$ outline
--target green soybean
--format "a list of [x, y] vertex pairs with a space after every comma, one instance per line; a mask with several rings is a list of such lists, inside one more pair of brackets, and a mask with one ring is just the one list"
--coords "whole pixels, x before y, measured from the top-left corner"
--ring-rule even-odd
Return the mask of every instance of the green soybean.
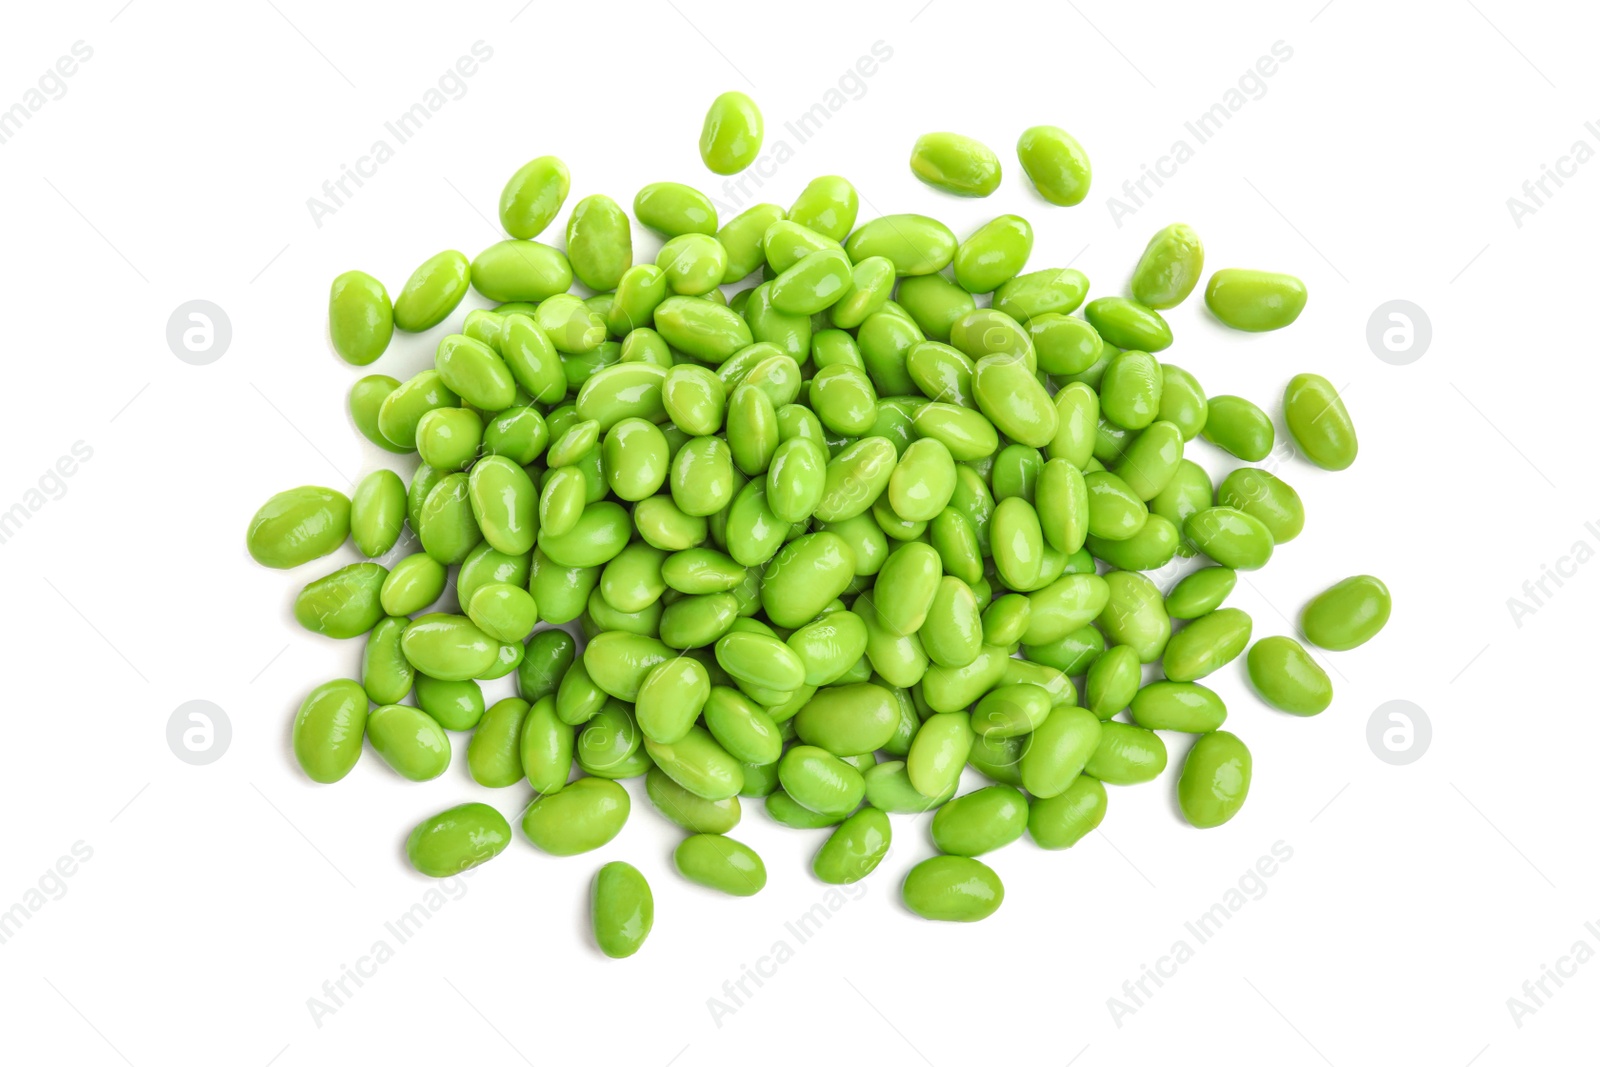
[[763, 119], [754, 101], [742, 92], [730, 91], [717, 96], [713, 101], [705, 117], [699, 142], [700, 155], [707, 168], [720, 175], [730, 175], [743, 170], [756, 160], [761, 148], [763, 137]]
[[1024, 131], [1017, 142], [1017, 153], [1023, 169], [1040, 196], [1057, 206], [1073, 206], [1082, 202], [1088, 193], [1092, 177], [1090, 161], [1082, 147], [1067, 131], [1055, 126], [1033, 126]]
[[1084, 309], [1085, 317], [1106, 342], [1118, 348], [1148, 353], [1160, 352], [1172, 344], [1172, 330], [1158, 312], [1136, 301], [1120, 297], [1104, 297], [1089, 302]]
[[654, 916], [653, 896], [647, 881], [637, 869], [623, 861], [613, 861], [602, 866], [595, 877], [590, 896], [591, 923], [596, 944], [606, 956], [614, 959], [629, 957], [638, 951], [651, 932]]
[[1166, 768], [1167, 750], [1159, 735], [1140, 726], [1112, 720], [1103, 723], [1098, 745], [1086, 763], [1082, 773], [1106, 783], [1121, 785], [1137, 784], [1153, 780]]
[[451, 748], [443, 727], [421, 710], [403, 705], [386, 705], [373, 710], [367, 717], [367, 736], [380, 757], [397, 773], [410, 781], [426, 781], [440, 776], [448, 768]]
[[1307, 298], [1306, 286], [1298, 278], [1285, 274], [1231, 268], [1214, 271], [1205, 290], [1205, 304], [1224, 325], [1243, 331], [1258, 332], [1280, 329], [1293, 323], [1304, 308]]
[[1001, 215], [979, 228], [958, 246], [953, 262], [956, 282], [969, 293], [990, 293], [1019, 274], [1026, 263], [1033, 246], [1033, 229], [1026, 219], [1016, 215]]
[[840, 823], [813, 858], [812, 869], [819, 880], [828, 884], [852, 884], [872, 873], [887, 854], [891, 839], [890, 821], [884, 812], [874, 807], [865, 807]]
[[349, 565], [307, 584], [295, 598], [293, 609], [296, 620], [309, 631], [334, 638], [349, 639], [368, 632], [386, 615], [379, 596], [389, 572], [379, 564], [368, 562]]
[[395, 323], [392, 303], [381, 282], [364, 272], [351, 270], [338, 275], [331, 284], [328, 309], [329, 334], [335, 350], [346, 362], [356, 366], [364, 366], [373, 362], [386, 350], [391, 340]]
[[408, 835], [406, 846], [407, 859], [417, 871], [430, 877], [441, 878], [453, 876], [488, 861], [504, 850], [511, 840], [510, 828], [504, 817], [489, 805], [474, 802], [456, 806], [422, 821]]
[[998, 875], [981, 861], [969, 857], [941, 855], [924, 860], [911, 869], [902, 885], [902, 900], [913, 913], [930, 920], [968, 922], [979, 921], [992, 915], [1004, 900], [1004, 889]]
[[393, 322], [396, 327], [407, 332], [422, 332], [442, 322], [460, 302], [468, 289], [470, 264], [464, 254], [454, 250], [447, 250], [429, 258], [413, 272], [393, 304]]
[[1186, 756], [1178, 784], [1178, 797], [1180, 809], [1189, 823], [1198, 828], [1211, 828], [1227, 822], [1236, 815], [1247, 797], [1252, 773], [1252, 759], [1249, 750], [1239, 738], [1231, 733], [1219, 730], [1204, 734], [1195, 742]]
[[1194, 230], [1185, 224], [1176, 223], [1159, 230], [1147, 245], [1133, 272], [1131, 289], [1134, 299], [1150, 308], [1164, 310], [1181, 304], [1194, 289], [1203, 271], [1204, 257], [1203, 245]]
[[973, 857], [985, 854], [1019, 839], [1026, 829], [1029, 815], [1027, 800], [1019, 790], [1005, 785], [993, 785], [955, 798], [939, 809], [932, 822], [932, 835], [935, 846], [948, 855]]
[[1175, 619], [1193, 619], [1219, 608], [1237, 582], [1237, 573], [1228, 567], [1210, 566], [1191, 573], [1178, 582], [1167, 595], [1164, 602], [1168, 615]]
[[1390, 617], [1392, 602], [1389, 590], [1381, 580], [1369, 575], [1358, 575], [1343, 580], [1320, 593], [1306, 604], [1300, 618], [1301, 630], [1313, 644], [1328, 650], [1343, 651], [1357, 647], [1374, 637], [1384, 626]]
[[652, 767], [646, 775], [646, 793], [652, 804], [665, 818], [691, 833], [725, 834], [739, 823], [741, 816], [741, 807], [738, 795], [710, 801], [690, 792], [658, 768]]
[[696, 884], [734, 896], [752, 896], [764, 889], [767, 878], [765, 866], [758, 854], [743, 843], [719, 834], [697, 834], [687, 838], [678, 845], [673, 854], [674, 865], [682, 876]]
[[470, 775], [477, 784], [492, 788], [505, 788], [516, 784], [523, 779], [520, 746], [520, 739], [523, 723], [530, 706], [528, 701], [514, 697], [498, 701], [487, 710], [479, 720], [469, 743], [467, 761]]
[[609, 197], [597, 194], [583, 198], [575, 205], [567, 225], [566, 234], [567, 253], [577, 280], [590, 288], [601, 292], [617, 288], [622, 277], [632, 264], [632, 245], [629, 221], [621, 207]]
[[1290, 637], [1274, 636], [1259, 640], [1251, 647], [1247, 656], [1247, 670], [1253, 688], [1263, 701], [1275, 708], [1302, 716], [1317, 715], [1330, 705], [1333, 697], [1332, 685], [1328, 676], [1299, 643]]
[[1285, 392], [1284, 406], [1286, 423], [1295, 442], [1308, 459], [1324, 469], [1337, 471], [1347, 469], [1356, 459], [1358, 444], [1352, 421], [1338, 392], [1327, 379], [1315, 374], [1300, 374], [1292, 378]]
[[630, 801], [628, 792], [615, 782], [603, 778], [587, 777], [578, 779], [559, 791], [541, 796], [528, 806], [522, 820], [523, 832], [534, 846], [551, 855], [568, 856], [594, 850], [609, 842], [619, 833], [630, 811]]
[[1001, 166], [994, 152], [975, 139], [954, 133], [931, 133], [920, 136], [912, 149], [910, 164], [913, 174], [928, 185], [964, 197], [982, 197], [990, 195], [1000, 184]]
[[634, 199], [634, 215], [641, 224], [669, 238], [688, 233], [698, 233], [714, 235], [717, 231], [717, 212], [711, 201], [702, 193], [688, 186], [670, 182], [660, 182], [644, 186]]
[[281, 569], [292, 568], [335, 551], [350, 533], [352, 501], [341, 492], [317, 486], [303, 486], [276, 494], [255, 513], [247, 529], [246, 547], [253, 559], [265, 566]]
[[1169, 679], [1182, 682], [1193, 681], [1212, 673], [1241, 654], [1248, 645], [1253, 623], [1248, 613], [1236, 608], [1220, 608], [1193, 620], [1175, 634], [1167, 644], [1162, 660], [1163, 670]]
[[374, 704], [396, 704], [410, 692], [414, 684], [415, 670], [403, 653], [401, 645], [403, 634], [409, 623], [409, 619], [389, 617], [379, 621], [369, 633], [363, 655], [361, 685]]
[[1107, 796], [1103, 783], [1095, 778], [1080, 774], [1067, 789], [1053, 797], [1029, 800], [1028, 833], [1040, 847], [1053, 850], [1069, 848], [1102, 823], [1107, 807]]
[[325, 683], [313, 689], [300, 706], [293, 724], [292, 743], [296, 759], [303, 771], [314, 781], [325, 784], [339, 781], [353, 768], [361, 753], [368, 715], [368, 695], [358, 683], [347, 678]]

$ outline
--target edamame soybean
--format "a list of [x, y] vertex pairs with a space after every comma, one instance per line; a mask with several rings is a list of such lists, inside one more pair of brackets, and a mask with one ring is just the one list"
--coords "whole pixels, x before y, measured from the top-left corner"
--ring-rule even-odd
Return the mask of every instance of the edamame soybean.
[[980, 921], [992, 915], [1004, 900], [1004, 889], [998, 875], [981, 861], [969, 857], [942, 855], [924, 860], [911, 869], [902, 884], [902, 900], [913, 913], [930, 920], [967, 922]]
[[406, 842], [406, 854], [413, 867], [422, 874], [436, 878], [450, 877], [488, 861], [504, 850], [511, 840], [510, 828], [503, 816], [491, 806], [475, 802], [456, 806], [424, 820], [413, 829]]
[[[1034, 239], [1029, 220], [1000, 214], [961, 241], [938, 219], [905, 213], [858, 222], [859, 194], [842, 176], [816, 177], [789, 208], [759, 203], [721, 226], [710, 197], [670, 181], [640, 189], [632, 214], [666, 240], [655, 263], [634, 264], [628, 213], [603, 194], [579, 201], [565, 225], [567, 252], [541, 242], [571, 189], [566, 165], [543, 155], [511, 176], [499, 205], [507, 235], [472, 258], [447, 250], [420, 266], [392, 300], [374, 276], [349, 270], [329, 288], [328, 335], [341, 359], [365, 367], [386, 352], [393, 331], [441, 329], [432, 367], [406, 381], [368, 374], [348, 393], [357, 430], [386, 453], [421, 455], [408, 487], [393, 470], [367, 473], [350, 494], [308, 485], [275, 496], [251, 519], [245, 547], [263, 565], [288, 569], [339, 550], [348, 535], [368, 559], [309, 581], [294, 602], [302, 626], [339, 639], [366, 634], [360, 676], [316, 688], [294, 717], [294, 759], [315, 782], [347, 777], [365, 741], [402, 777], [429, 781], [448, 768], [451, 730], [470, 730], [468, 773], [485, 788], [534, 787], [523, 836], [550, 854], [585, 852], [613, 840], [629, 811], [622, 779], [642, 776], [653, 807], [691, 835], [674, 856], [686, 878], [742, 896], [765, 885], [761, 858], [728, 837], [751, 796], [782, 826], [833, 829], [812, 864], [823, 882], [846, 885], [869, 875], [889, 850], [889, 814], [935, 810], [933, 840], [946, 854], [916, 865], [901, 888], [908, 909], [929, 918], [972, 921], [992, 913], [1004, 895], [997, 876], [974, 858], [1029, 832], [1041, 848], [1069, 848], [1103, 820], [1109, 784], [1145, 783], [1166, 767], [1161, 731], [1199, 733], [1177, 780], [1180, 810], [1200, 828], [1228, 821], [1248, 793], [1251, 760], [1218, 694], [1197, 682], [1244, 652], [1252, 688], [1270, 707], [1316, 715], [1333, 700], [1327, 675], [1293, 637], [1251, 638], [1249, 616], [1224, 604], [1240, 570], [1260, 567], [1303, 530], [1305, 505], [1275, 469], [1233, 469], [1217, 484], [1184, 450], [1196, 436], [1252, 464], [1275, 447], [1272, 419], [1242, 396], [1209, 396], [1192, 373], [1157, 358], [1174, 340], [1163, 312], [1188, 298], [1205, 267], [1199, 236], [1179, 222], [1154, 234], [1122, 295], [1086, 300], [1090, 279], [1070, 267], [1025, 271]], [[418, 871], [443, 878], [493, 857], [511, 837], [498, 811], [469, 803], [419, 825], [406, 849]], [[1327, 378], [1301, 373], [1284, 393], [1294, 450], [1324, 469], [1348, 469], [1358, 452], [1352, 420]], [[1204, 299], [1224, 324], [1256, 332], [1288, 326], [1305, 306], [1305, 286], [1290, 276], [1224, 269], [1211, 275]], [[1299, 620], [1309, 642], [1334, 650], [1358, 647], [1387, 623], [1391, 595], [1375, 577], [1355, 576], [1314, 597]], [[651, 889], [631, 866], [603, 866], [590, 893], [595, 942], [613, 958], [637, 952], [654, 922]], [[1092, 179], [1084, 150], [1059, 127], [1032, 127], [1017, 142], [1022, 169], [1048, 204], [1081, 203]], [[932, 134], [912, 154], [917, 177], [959, 195], [988, 195], [1001, 178], [995, 154], [965, 136]], [[728, 92], [708, 112], [700, 150], [712, 172], [731, 174], [759, 160], [762, 122], [753, 100]], [[1145, 574], [1202, 551], [1213, 560], [1163, 596]], [[518, 695], [486, 707], [480, 682], [515, 673]], [[469, 286], [500, 306], [453, 318]], [[408, 523], [422, 550], [383, 567]], [[967, 765], [995, 784], [956, 797]], [[456, 612], [434, 612], [455, 567]], [[1141, 686], [1144, 665], [1159, 660], [1166, 677]], [[763, 272], [730, 300], [719, 288]]]
[[1217, 730], [1200, 736], [1186, 755], [1178, 785], [1179, 806], [1187, 821], [1197, 828], [1211, 828], [1227, 822], [1235, 816], [1246, 800], [1252, 776], [1252, 759], [1249, 750], [1237, 736], [1226, 731]]
[[1001, 166], [993, 151], [974, 139], [954, 133], [929, 133], [920, 137], [914, 145], [910, 162], [911, 169], [920, 180], [933, 187], [964, 197], [982, 197], [990, 195], [1000, 184]]
[[590, 898], [591, 920], [595, 941], [603, 953], [613, 959], [630, 957], [640, 949], [653, 927], [654, 911], [653, 896], [647, 881], [637, 869], [623, 861], [613, 861], [602, 866], [595, 876]]
[[1300, 618], [1301, 630], [1314, 645], [1333, 651], [1345, 651], [1360, 646], [1376, 635], [1388, 621], [1393, 601], [1387, 587], [1379, 578], [1368, 575], [1358, 575], [1343, 580], [1320, 593], [1306, 604]]

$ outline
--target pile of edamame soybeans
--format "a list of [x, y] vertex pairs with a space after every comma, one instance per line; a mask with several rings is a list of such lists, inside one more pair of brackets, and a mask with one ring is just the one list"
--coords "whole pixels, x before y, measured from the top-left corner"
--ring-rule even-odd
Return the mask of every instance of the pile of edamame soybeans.
[[[1124, 295], [1085, 300], [1090, 280], [1072, 268], [1026, 270], [1034, 234], [1027, 219], [1002, 214], [962, 239], [933, 217], [899, 213], [858, 223], [858, 192], [841, 176], [813, 179], [788, 208], [761, 203], [724, 222], [702, 192], [666, 181], [638, 191], [632, 217], [665, 241], [653, 263], [635, 263], [629, 215], [607, 195], [584, 197], [567, 216], [564, 251], [538, 240], [560, 215], [571, 185], [566, 165], [549, 155], [527, 163], [505, 185], [499, 215], [508, 237], [469, 259], [453, 249], [423, 262], [393, 300], [374, 276], [353, 270], [334, 279], [328, 311], [332, 346], [350, 365], [372, 364], [399, 330], [418, 334], [444, 323], [471, 287], [498, 307], [474, 311], [438, 344], [435, 366], [404, 382], [376, 373], [355, 383], [348, 401], [353, 424], [380, 449], [421, 458], [409, 485], [388, 468], [366, 474], [351, 495], [307, 485], [274, 495], [249, 523], [247, 549], [264, 566], [295, 569], [353, 542], [367, 559], [307, 582], [293, 606], [304, 628], [335, 639], [366, 639], [359, 678], [324, 682], [307, 696], [293, 724], [293, 752], [313, 782], [339, 782], [370, 746], [398, 775], [421, 782], [443, 774], [464, 734], [470, 777], [486, 788], [533, 787], [520, 821], [528, 843], [557, 857], [589, 852], [614, 839], [631, 811], [623, 780], [642, 777], [651, 808], [687, 833], [673, 859], [686, 880], [739, 897], [764, 888], [763, 859], [733, 836], [748, 800], [787, 827], [832, 829], [812, 863], [820, 881], [841, 885], [869, 876], [889, 849], [892, 814], [931, 812], [936, 855], [913, 866], [902, 887], [906, 907], [929, 920], [980, 921], [1002, 905], [1002, 880], [980, 857], [1029, 834], [1039, 847], [1065, 850], [1102, 822], [1112, 787], [1153, 781], [1168, 765], [1166, 734], [1193, 734], [1177, 783], [1180, 811], [1195, 828], [1219, 827], [1240, 811], [1251, 785], [1252, 755], [1204, 678], [1244, 654], [1252, 688], [1270, 707], [1302, 717], [1322, 713], [1333, 697], [1329, 677], [1295, 637], [1252, 639], [1251, 617], [1225, 603], [1240, 571], [1260, 568], [1304, 526], [1298, 493], [1270, 470], [1241, 465], [1216, 485], [1184, 452], [1197, 437], [1249, 465], [1269, 456], [1275, 425], [1250, 399], [1207, 395], [1193, 374], [1158, 357], [1174, 340], [1162, 313], [1187, 299], [1204, 274], [1204, 246], [1190, 226], [1171, 224], [1149, 240]], [[447, 877], [496, 857], [513, 838], [497, 807], [473, 801], [426, 818], [407, 839], [409, 861], [424, 875]], [[1300, 457], [1329, 471], [1349, 468], [1358, 453], [1351, 417], [1327, 378], [1304, 372], [1288, 381], [1283, 412]], [[1300, 315], [1307, 289], [1288, 274], [1229, 268], [1210, 274], [1203, 300], [1219, 322], [1247, 332], [1284, 329]], [[1304, 605], [1300, 633], [1323, 650], [1354, 649], [1385, 626], [1391, 597], [1377, 577], [1342, 579]], [[632, 956], [651, 932], [654, 896], [639, 870], [621, 860], [601, 866], [590, 891], [594, 939], [607, 956]], [[1000, 161], [967, 136], [934, 132], [915, 142], [910, 169], [924, 183], [958, 196], [985, 197], [1000, 185]], [[1022, 171], [1050, 205], [1081, 203], [1092, 179], [1087, 154], [1064, 129], [1040, 125], [1017, 142]], [[762, 116], [748, 96], [728, 92], [712, 103], [699, 146], [711, 172], [738, 173], [760, 152]], [[1196, 554], [1209, 560], [1164, 594], [1144, 573]], [[514, 674], [519, 695], [486, 707], [479, 682]], [[408, 525], [421, 550], [383, 567]], [[992, 783], [957, 796], [966, 766]], [[442, 610], [452, 581], [460, 611]]]

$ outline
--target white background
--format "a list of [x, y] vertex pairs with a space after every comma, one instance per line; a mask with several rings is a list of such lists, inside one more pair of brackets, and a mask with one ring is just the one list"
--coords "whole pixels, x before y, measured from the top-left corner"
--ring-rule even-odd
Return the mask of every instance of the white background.
[[[1600, 548], [1594, 476], [1593, 240], [1600, 166], [1582, 167], [1517, 226], [1505, 202], [1582, 139], [1598, 149], [1593, 13], [1577, 4], [1331, 2], [1239, 4], [710, 4], [352, 4], [104, 2], [14, 7], [0, 41], [0, 108], [12, 105], [78, 40], [94, 53], [0, 150], [8, 332], [0, 508], [43, 503], [0, 549], [8, 600], [0, 907], [45, 901], [0, 948], [0, 1046], [12, 1063], [552, 1062], [577, 1053], [648, 1065], [851, 1059], [944, 1065], [1000, 1058], [1046, 1063], [1504, 1064], [1590, 1060], [1600, 963], [1584, 965], [1518, 1026], [1506, 1000], [1596, 931], [1592, 689], [1572, 681], [1592, 663], [1598, 567], [1582, 565], [1517, 625], [1506, 603], [1581, 542]], [[685, 884], [669, 870], [675, 833], [642, 798], [622, 835], [598, 854], [554, 860], [516, 839], [318, 1026], [307, 1005], [434, 887], [403, 862], [403, 837], [420, 817], [473, 797], [516, 817], [527, 793], [479, 790], [457, 766], [424, 786], [399, 781], [371, 753], [336, 787], [310, 785], [288, 755], [288, 723], [311, 685], [356, 671], [360, 647], [304, 634], [288, 612], [297, 585], [355, 557], [352, 549], [288, 575], [253, 566], [243, 550], [245, 522], [271, 492], [307, 482], [339, 487], [386, 462], [347, 422], [343, 395], [356, 377], [325, 341], [326, 284], [342, 269], [368, 269], [395, 291], [425, 256], [491, 244], [500, 185], [527, 158], [553, 152], [571, 165], [572, 196], [604, 191], [625, 205], [647, 181], [687, 180], [730, 202], [695, 151], [704, 106], [730, 87], [751, 92], [766, 113], [768, 146], [795, 150], [757, 197], [786, 205], [813, 175], [847, 174], [872, 214], [923, 210], [964, 233], [1001, 210], [1035, 223], [1034, 268], [1076, 263], [1103, 295], [1120, 291], [1148, 235], [1180, 219], [1204, 235], [1209, 263], [1298, 273], [1313, 295], [1293, 329], [1258, 337], [1224, 332], [1194, 298], [1170, 314], [1178, 342], [1162, 357], [1274, 411], [1291, 374], [1316, 370], [1342, 387], [1362, 437], [1359, 462], [1337, 475], [1288, 457], [1279, 469], [1306, 500], [1307, 531], [1234, 595], [1263, 635], [1285, 632], [1306, 597], [1349, 573], [1381, 574], [1394, 592], [1394, 620], [1369, 646], [1330, 657], [1336, 703], [1311, 721], [1271, 712], [1247, 695], [1240, 663], [1214, 677], [1257, 761], [1249, 805], [1223, 829], [1192, 831], [1171, 799], [1185, 737], [1160, 783], [1113, 790], [1103, 831], [1058, 854], [1021, 842], [990, 857], [1008, 889], [1001, 911], [981, 925], [925, 924], [898, 905], [902, 873], [931, 850], [925, 819], [895, 816], [893, 855], [804, 945], [784, 925], [826, 897], [807, 864], [822, 835], [778, 828], [751, 802], [736, 833], [766, 857], [769, 888], [736, 901]], [[481, 39], [494, 55], [396, 156], [319, 227], [305, 205]], [[656, 889], [656, 932], [633, 960], [608, 962], [589, 943], [584, 899], [593, 870], [614, 857], [639, 865]], [[1106, 200], [1163, 154], [1279, 40], [1294, 50], [1252, 99], [1119, 228]], [[957, 201], [918, 184], [905, 165], [916, 135], [943, 128], [982, 138], [1003, 158], [1005, 182], [988, 201]], [[1024, 182], [1011, 147], [1026, 125], [1064, 125], [1093, 156], [1095, 189], [1073, 210], [1044, 205]], [[179, 362], [164, 339], [171, 311], [192, 298], [217, 302], [232, 320], [232, 346], [208, 367]], [[1395, 698], [1416, 702], [1432, 720], [1432, 747], [1407, 767], [1379, 761], [1365, 734], [1374, 709]], [[1434, 340], [1411, 366], [1380, 362], [1365, 341], [1369, 314], [1396, 297], [1426, 309]], [[225, 709], [232, 743], [217, 763], [190, 767], [167, 748], [168, 716], [194, 698]], [[1185, 930], [1280, 841], [1293, 853], [1209, 943]], [[823, 99], [879, 40], [893, 52], [804, 145], [782, 125]], [[1120, 1021], [1107, 1003], [1182, 938], [1195, 955]], [[734, 1013], [714, 1020], [707, 1003], [784, 940], [795, 951]], [[373, 370], [409, 377], [449, 326], [398, 340]], [[38, 498], [40, 479], [81, 440], [93, 456]], [[64, 879], [47, 874], [78, 844], [93, 854]], [[1218, 473], [1223, 455], [1198, 442], [1189, 452]], [[636, 229], [636, 260], [656, 244]]]

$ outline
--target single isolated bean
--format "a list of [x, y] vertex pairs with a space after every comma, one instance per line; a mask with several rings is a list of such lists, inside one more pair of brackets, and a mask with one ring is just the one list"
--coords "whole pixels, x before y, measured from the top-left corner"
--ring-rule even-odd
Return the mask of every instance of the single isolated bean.
[[1181, 304], [1194, 289], [1203, 271], [1204, 257], [1203, 245], [1194, 230], [1185, 224], [1175, 223], [1157, 232], [1148, 244], [1133, 272], [1131, 290], [1134, 299], [1150, 308], [1164, 310]]
[[253, 559], [267, 567], [289, 569], [331, 553], [340, 547], [350, 532], [351, 502], [342, 492], [318, 486], [303, 486], [276, 494], [256, 512], [247, 529], [246, 547]]
[[613, 959], [630, 957], [639, 950], [652, 931], [654, 915], [653, 896], [645, 877], [633, 866], [621, 861], [613, 861], [602, 866], [596, 875], [591, 891], [590, 904], [592, 928], [596, 943], [603, 953]]
[[454, 807], [424, 820], [413, 829], [406, 842], [407, 857], [414, 868], [424, 875], [436, 878], [450, 877], [488, 861], [504, 850], [511, 840], [510, 828], [503, 816], [490, 805], [473, 802]]
[[1211, 828], [1227, 822], [1236, 815], [1245, 802], [1251, 781], [1252, 761], [1250, 751], [1237, 736], [1226, 731], [1217, 730], [1202, 735], [1188, 751], [1179, 779], [1178, 794], [1180, 809], [1189, 823], [1198, 828]]
[[1079, 143], [1063, 129], [1053, 126], [1034, 126], [1024, 131], [1017, 144], [1017, 153], [1021, 164], [1031, 183], [1044, 199], [1057, 206], [1073, 206], [1083, 201], [1089, 190], [1092, 174], [1088, 156]]
[[330, 290], [328, 318], [330, 337], [336, 352], [348, 363], [357, 366], [364, 366], [373, 362], [386, 350], [392, 337], [394, 326], [393, 308], [387, 292], [377, 279], [363, 272], [352, 270], [335, 277]]
[[1314, 645], [1333, 651], [1345, 651], [1359, 646], [1374, 637], [1387, 624], [1393, 603], [1387, 586], [1378, 578], [1367, 575], [1359, 575], [1342, 580], [1316, 596], [1303, 609], [1300, 620], [1301, 630]]
[[902, 899], [909, 910], [925, 919], [944, 921], [973, 922], [987, 918], [999, 908], [1004, 898], [1004, 889], [998, 875], [981, 861], [965, 856], [940, 855], [925, 859], [912, 868], [902, 884]]
[[341, 679], [322, 684], [313, 690], [302, 703], [293, 724], [292, 742], [297, 762], [312, 780], [324, 784], [338, 781], [348, 774], [360, 757], [366, 727], [368, 696], [359, 684], [349, 679]]
[[422, 332], [440, 323], [454, 310], [466, 293], [470, 277], [470, 265], [465, 255], [456, 250], [447, 250], [432, 257], [419, 266], [408, 280], [393, 304], [393, 322], [396, 327], [407, 332]]
[[696, 834], [683, 840], [675, 850], [673, 857], [675, 868], [688, 880], [702, 886], [735, 896], [753, 896], [765, 887], [767, 877], [765, 866], [758, 854], [747, 846], [731, 838], [716, 834]]
[[555, 156], [543, 156], [530, 161], [513, 174], [502, 191], [499, 208], [500, 219], [503, 227], [513, 238], [530, 239], [542, 233], [559, 213], [570, 188], [570, 176], [566, 165]]
[[629, 793], [614, 781], [596, 777], [585, 777], [571, 783], [558, 791], [541, 796], [529, 806], [522, 820], [523, 832], [536, 847], [551, 855], [566, 856], [594, 850], [613, 839], [626, 821], [630, 808]]
[[742, 92], [728, 91], [715, 98], [706, 113], [699, 142], [699, 150], [706, 167], [718, 175], [731, 175], [748, 167], [759, 155], [763, 138], [763, 121], [761, 113], [752, 99]]
[[828, 884], [852, 884], [872, 873], [887, 854], [891, 837], [890, 821], [884, 812], [874, 807], [865, 807], [840, 823], [813, 858], [812, 870], [819, 880]]
[[1297, 641], [1287, 636], [1274, 636], [1259, 640], [1251, 647], [1247, 656], [1247, 669], [1252, 686], [1264, 702], [1277, 709], [1303, 716], [1317, 715], [1328, 707], [1333, 697], [1332, 685], [1328, 676]]
[[1315, 374], [1300, 374], [1292, 378], [1284, 393], [1285, 420], [1296, 443], [1308, 459], [1325, 470], [1346, 470], [1354, 461], [1358, 451], [1358, 443], [1352, 421], [1338, 392], [1327, 379]]
[[963, 197], [985, 197], [997, 190], [1001, 177], [1001, 165], [995, 153], [986, 146], [972, 138], [952, 133], [928, 133], [918, 138], [913, 148], [910, 160], [911, 169], [918, 179], [935, 188]]
[[1242, 331], [1259, 332], [1281, 329], [1293, 323], [1304, 308], [1307, 298], [1306, 286], [1298, 278], [1285, 274], [1230, 268], [1214, 272], [1206, 287], [1205, 302], [1216, 318], [1226, 325]]

